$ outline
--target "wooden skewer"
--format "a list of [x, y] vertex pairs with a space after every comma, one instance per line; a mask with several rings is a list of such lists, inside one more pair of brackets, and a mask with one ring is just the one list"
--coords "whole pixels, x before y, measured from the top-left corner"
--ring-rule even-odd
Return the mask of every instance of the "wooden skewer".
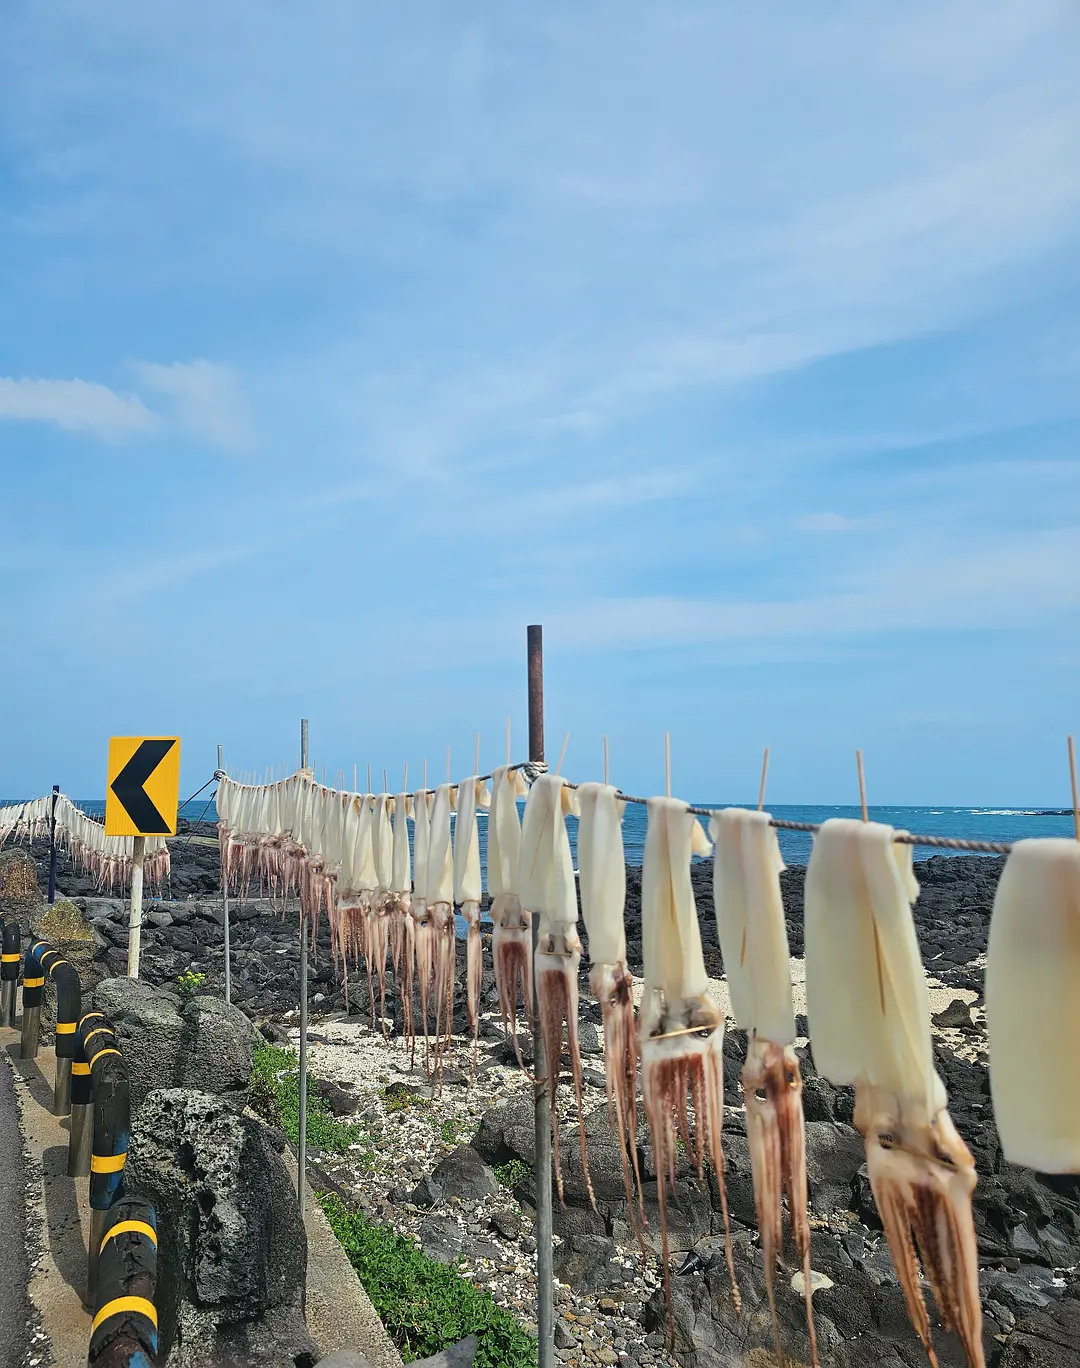
[[609, 748], [607, 735], [605, 734], [603, 740], [604, 774], [604, 781], [606, 787], [609, 783]]
[[353, 787], [353, 791], [356, 792], [357, 788], [357, 766], [354, 761]]
[[511, 762], [511, 719], [509, 714], [506, 718], [506, 762], [509, 766]]
[[324, 761], [322, 773], [322, 783], [325, 788], [326, 785], [326, 765]]
[[426, 756], [423, 762], [423, 789], [427, 790], [427, 772], [428, 764]]
[[759, 791], [757, 808], [758, 812], [763, 811], [770, 751], [768, 746], [765, 746], [764, 752]]
[[1080, 791], [1078, 787], [1077, 769], [1074, 738], [1071, 734], [1068, 738], [1068, 750], [1071, 786], [1074, 822], [1074, 831], [1076, 840], [1080, 842]]
[[671, 757], [670, 736], [670, 732], [665, 732], [665, 791], [668, 798], [672, 797], [671, 774]]
[[408, 763], [405, 761], [403, 773], [403, 791], [407, 791], [408, 779]]
[[559, 775], [565, 757], [570, 736], [569, 731], [565, 735], [558, 763], [554, 774]]
[[451, 783], [451, 748], [447, 745], [446, 752], [446, 774], [447, 782]]
[[369, 762], [367, 766], [367, 793], [370, 793], [372, 788], [371, 781], [371, 767]]
[[861, 809], [863, 822], [869, 821], [862, 750], [860, 748], [856, 753]]
[[388, 790], [388, 782], [387, 771], [384, 767], [383, 776], [383, 793], [386, 793]]
[[474, 769], [474, 774], [479, 774], [480, 742], [480, 734], [476, 735]]

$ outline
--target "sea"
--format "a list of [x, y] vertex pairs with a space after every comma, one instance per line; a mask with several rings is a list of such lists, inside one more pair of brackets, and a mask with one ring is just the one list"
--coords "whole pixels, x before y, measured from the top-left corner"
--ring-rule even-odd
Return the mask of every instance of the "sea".
[[[1007, 843], [1034, 837], [1069, 837], [1073, 835], [1073, 816], [1070, 810], [1058, 809], [984, 807], [914, 806], [890, 807], [871, 807], [870, 818], [916, 834]], [[805, 805], [771, 805], [770, 812], [777, 819], [816, 824], [835, 817], [859, 818], [858, 807]], [[646, 809], [640, 805], [627, 805], [623, 827], [627, 863], [636, 865], [641, 863], [646, 827]], [[782, 856], [788, 865], [805, 865], [810, 855], [812, 834], [780, 830], [778, 834]], [[190, 820], [216, 822], [217, 816], [213, 801], [200, 798], [182, 808], [179, 815]], [[104, 800], [82, 800], [76, 804], [89, 814], [101, 819], [104, 813]], [[915, 846], [915, 859], [924, 859], [932, 855], [948, 856], [965, 853]], [[480, 812], [478, 821], [482, 863], [486, 866], [486, 813]], [[566, 821], [572, 850], [576, 856], [577, 821], [571, 817]], [[692, 805], [708, 808], [725, 806], [721, 803], [695, 801]], [[0, 799], [0, 806], [17, 800]]]

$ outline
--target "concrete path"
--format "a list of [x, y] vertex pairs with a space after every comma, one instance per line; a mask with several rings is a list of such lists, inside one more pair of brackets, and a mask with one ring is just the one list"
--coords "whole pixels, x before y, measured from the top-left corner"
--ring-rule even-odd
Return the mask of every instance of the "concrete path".
[[[0, 1118], [18, 1115], [21, 1132], [10, 1145], [5, 1141], [1, 1154], [27, 1156], [27, 1170], [19, 1175], [19, 1207], [28, 1176], [29, 1184], [17, 1247], [24, 1251], [28, 1229], [43, 1252], [30, 1276], [29, 1295], [50, 1341], [55, 1368], [85, 1368], [91, 1319], [83, 1304], [89, 1228], [88, 1180], [67, 1177], [68, 1119], [52, 1115], [54, 1057], [51, 1048], [42, 1048], [36, 1061], [20, 1059], [18, 1032], [5, 1028], [0, 1029], [0, 1070], [18, 1108], [0, 1102]], [[13, 1365], [22, 1362], [27, 1346], [27, 1313], [23, 1302], [18, 1320], [11, 1322]], [[6, 1252], [10, 1247], [6, 1228], [0, 1230], [0, 1248], [6, 1256], [0, 1259], [0, 1281], [7, 1271]], [[7, 1332], [6, 1304], [0, 1304], [0, 1323]], [[8, 1346], [0, 1335], [0, 1364]]]
[[0, 1058], [0, 1248], [3, 1252], [0, 1262], [0, 1368], [17, 1368], [22, 1363], [25, 1350], [24, 1330], [28, 1322], [28, 1261], [26, 1245], [25, 1167], [17, 1104], [13, 1082], [14, 1072], [5, 1056]]

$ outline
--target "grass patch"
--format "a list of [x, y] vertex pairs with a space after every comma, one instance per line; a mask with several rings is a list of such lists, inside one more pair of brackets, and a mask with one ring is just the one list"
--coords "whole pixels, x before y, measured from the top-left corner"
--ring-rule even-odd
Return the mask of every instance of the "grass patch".
[[386, 1226], [373, 1223], [360, 1212], [350, 1212], [336, 1196], [326, 1195], [319, 1198], [335, 1234], [344, 1248], [376, 1310], [406, 1362], [434, 1354], [475, 1332], [479, 1340], [476, 1368], [529, 1368], [536, 1363], [536, 1346], [517, 1321], [456, 1271], [427, 1257], [413, 1243]]
[[506, 1189], [511, 1191], [519, 1184], [526, 1184], [532, 1179], [532, 1171], [527, 1163], [522, 1160], [514, 1158], [504, 1163], [495, 1165], [492, 1171], [497, 1182]]
[[51, 907], [47, 906], [44, 914], [38, 923], [38, 935], [43, 939], [55, 942], [64, 941], [93, 941], [93, 933], [79, 909], [72, 901], [60, 898]]
[[452, 1146], [459, 1145], [467, 1133], [468, 1128], [465, 1123], [458, 1119], [453, 1118], [437, 1121], [433, 1118], [433, 1123], [440, 1138], [445, 1144]]
[[[299, 1065], [296, 1055], [289, 1049], [267, 1044], [254, 1050], [249, 1096], [252, 1109], [269, 1121], [282, 1127], [294, 1146], [299, 1143]], [[369, 1136], [360, 1124], [337, 1120], [309, 1085], [307, 1115], [307, 1144], [313, 1148], [342, 1154], [358, 1144], [364, 1147], [352, 1157], [364, 1169], [375, 1167]]]

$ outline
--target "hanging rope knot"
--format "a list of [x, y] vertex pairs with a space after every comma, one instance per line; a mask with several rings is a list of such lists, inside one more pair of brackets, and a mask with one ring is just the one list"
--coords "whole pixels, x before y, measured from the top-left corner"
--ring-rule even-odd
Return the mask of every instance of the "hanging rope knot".
[[525, 776], [528, 783], [531, 784], [541, 775], [548, 772], [548, 764], [544, 761], [528, 761], [520, 767]]

